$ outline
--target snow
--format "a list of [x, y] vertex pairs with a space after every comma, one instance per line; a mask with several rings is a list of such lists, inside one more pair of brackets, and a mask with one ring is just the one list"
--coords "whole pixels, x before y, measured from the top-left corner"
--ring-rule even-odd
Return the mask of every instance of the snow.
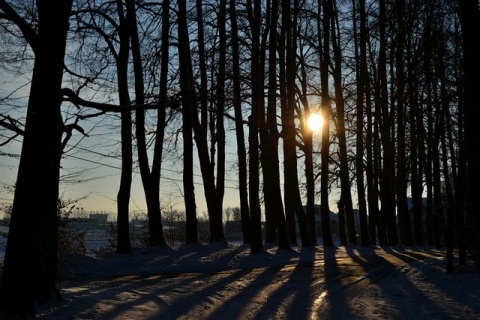
[[232, 244], [199, 244], [185, 245], [178, 248], [150, 248], [127, 256], [111, 252], [94, 257], [75, 254], [63, 257], [59, 275], [63, 300], [51, 300], [39, 305], [37, 319], [289, 319], [480, 319], [480, 273], [471, 265], [461, 266], [455, 265], [454, 275], [446, 275], [445, 252], [427, 247], [413, 248], [401, 247], [366, 247], [348, 246], [304, 248], [293, 246], [291, 250], [281, 251], [273, 245], [266, 245], [265, 253], [251, 254], [248, 245]]

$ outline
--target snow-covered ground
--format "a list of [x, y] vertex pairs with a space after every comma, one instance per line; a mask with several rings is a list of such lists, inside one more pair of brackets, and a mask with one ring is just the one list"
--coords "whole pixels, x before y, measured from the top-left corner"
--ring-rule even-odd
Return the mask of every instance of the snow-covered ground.
[[106, 254], [101, 257], [90, 257], [72, 254], [63, 260], [60, 276], [64, 300], [48, 302], [39, 306], [39, 319], [268, 319], [480, 319], [480, 273], [471, 266], [456, 267], [453, 275], [446, 275], [444, 252], [425, 247], [420, 248], [390, 247], [372, 247], [364, 248], [348, 246], [325, 249], [321, 246], [310, 248], [295, 247], [287, 251], [279, 251], [273, 246], [267, 246], [265, 253], [250, 255], [248, 246], [235, 244], [225, 245], [195, 245], [183, 246], [175, 250], [168, 248], [156, 248], [130, 255]]

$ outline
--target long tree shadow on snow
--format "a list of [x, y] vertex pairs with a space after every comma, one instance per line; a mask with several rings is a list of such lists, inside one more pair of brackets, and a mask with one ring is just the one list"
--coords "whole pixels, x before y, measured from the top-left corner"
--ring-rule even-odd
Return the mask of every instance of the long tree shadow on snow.
[[[309, 306], [311, 300], [310, 287], [313, 277], [315, 248], [303, 248], [300, 253], [296, 249], [286, 250], [277, 250], [272, 254], [266, 251], [249, 256], [248, 259], [257, 259], [261, 261], [270, 261], [269, 266], [261, 266], [249, 270], [245, 269], [219, 281], [214, 286], [199, 291], [192, 295], [190, 310], [183, 310], [184, 314], [191, 313], [200, 306], [207, 308], [209, 300], [221, 299], [221, 305], [212, 301], [211, 310], [207, 312], [207, 319], [256, 319], [285, 318], [307, 319]], [[185, 303], [189, 299], [185, 297], [182, 301], [176, 300], [171, 306], [172, 310], [184, 307]], [[321, 269], [316, 271], [320, 273]], [[234, 286], [233, 293], [231, 291]]]
[[[393, 314], [397, 313], [398, 318], [403, 318], [408, 315], [402, 315], [402, 307], [404, 304], [401, 300], [407, 297], [412, 299], [411, 306], [417, 300], [422, 301], [422, 306], [416, 314], [420, 318], [429, 318], [431, 315], [428, 310], [435, 310], [442, 307], [439, 303], [430, 299], [420, 290], [400, 271], [401, 267], [408, 263], [425, 259], [431, 256], [421, 251], [406, 250], [403, 246], [389, 247], [385, 246], [380, 248], [383, 252], [377, 250], [373, 247], [362, 248], [361, 250], [357, 250], [353, 247], [347, 246], [346, 250], [350, 258], [357, 263], [363, 270], [365, 276], [371, 284], [379, 288], [375, 293], [380, 299], [374, 302], [373, 312], [377, 314], [381, 314], [383, 310], [389, 309], [389, 313]], [[382, 281], [386, 275], [389, 275], [389, 282]], [[356, 303], [362, 304], [361, 299], [357, 299]], [[356, 293], [357, 297], [361, 292]], [[362, 291], [366, 288], [362, 286]], [[353, 295], [352, 299], [357, 298]], [[387, 304], [383, 303], [388, 300]], [[368, 314], [365, 315], [368, 319]]]

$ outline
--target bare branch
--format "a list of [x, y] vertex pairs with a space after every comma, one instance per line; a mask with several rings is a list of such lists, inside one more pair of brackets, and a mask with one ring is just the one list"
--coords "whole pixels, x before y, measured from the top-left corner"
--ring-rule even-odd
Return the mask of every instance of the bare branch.
[[99, 110], [103, 112], [117, 112], [119, 113], [125, 111], [144, 110], [151, 109], [155, 110], [161, 108], [178, 105], [180, 101], [174, 100], [170, 100], [159, 102], [141, 105], [122, 106], [118, 105], [88, 101], [81, 98], [72, 90], [67, 88], [62, 89], [62, 94], [65, 98], [64, 101], [68, 101], [72, 103], [77, 106], [78, 109], [81, 106]]
[[[3, 127], [8, 129], [14, 132], [18, 135], [24, 135], [24, 130], [20, 128], [19, 128], [17, 124], [19, 123], [17, 120], [13, 119], [10, 116], [0, 115], [3, 116], [3, 119], [0, 119], [0, 127]], [[9, 121], [4, 121], [7, 120]]]

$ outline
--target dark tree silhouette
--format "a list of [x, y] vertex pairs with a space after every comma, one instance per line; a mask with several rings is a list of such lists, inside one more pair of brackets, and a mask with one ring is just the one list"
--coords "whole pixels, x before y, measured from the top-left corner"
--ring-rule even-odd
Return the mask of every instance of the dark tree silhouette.
[[251, 253], [257, 253], [264, 250], [261, 231], [261, 212], [259, 194], [259, 142], [258, 137], [260, 109], [263, 107], [263, 91], [259, 90], [263, 87], [263, 67], [260, 62], [261, 61], [260, 44], [261, 10], [261, 0], [247, 0], [247, 14], [252, 34], [251, 55], [250, 63], [251, 67], [252, 105], [248, 123], [249, 127], [249, 135], [248, 139], [249, 145], [249, 189], [250, 209], [251, 219], [250, 223], [251, 229]]
[[133, 163], [132, 130], [132, 117], [130, 107], [131, 102], [129, 92], [128, 69], [130, 50], [130, 36], [132, 32], [132, 25], [134, 20], [135, 10], [134, 2], [131, 0], [127, 0], [127, 4], [124, 9], [123, 3], [117, 1], [117, 6], [118, 18], [120, 22], [118, 27], [120, 47], [116, 59], [118, 89], [120, 106], [125, 109], [121, 113], [121, 148], [122, 160], [120, 179], [120, 185], [117, 197], [117, 252], [122, 253], [131, 253], [131, 249], [129, 221], [129, 207], [131, 190]]
[[381, 213], [384, 219], [387, 233], [387, 245], [398, 245], [398, 237], [397, 233], [394, 200], [394, 178], [395, 174], [394, 169], [394, 147], [392, 139], [392, 114], [390, 106], [389, 108], [388, 93], [387, 64], [387, 37], [386, 33], [387, 23], [387, 9], [385, 0], [379, 0], [379, 30], [380, 44], [378, 62], [378, 77], [376, 85], [377, 99], [378, 106], [380, 110], [381, 120], [380, 128], [381, 132], [381, 139], [383, 150], [383, 163], [380, 181], [380, 187]]
[[37, 21], [38, 25], [32, 26], [22, 19], [7, 2], [2, 0], [0, 4], [0, 8], [6, 16], [18, 26], [34, 53], [35, 57], [20, 161], [11, 216], [11, 220], [0, 289], [0, 305], [11, 312], [13, 318], [32, 317], [36, 301], [46, 298], [57, 289], [58, 246], [57, 241], [58, 231], [57, 208], [60, 166], [62, 150], [61, 138], [64, 131], [64, 127], [61, 115], [62, 94], [61, 90], [67, 34], [69, 29], [69, 20], [72, 1], [36, 1]]
[[[356, 119], [357, 123], [356, 130], [356, 156], [355, 161], [357, 176], [357, 187], [359, 208], [360, 228], [360, 244], [363, 246], [370, 244], [370, 241], [375, 241], [375, 237], [369, 234], [367, 219], [367, 207], [365, 187], [364, 160], [364, 134], [365, 98], [369, 99], [369, 95], [366, 96], [367, 83], [368, 79], [367, 58], [367, 37], [365, 4], [365, 0], [358, 1], [358, 11], [359, 15], [358, 22], [360, 26], [358, 36], [356, 17], [357, 5], [355, 0], [352, 1], [354, 18], [354, 34], [358, 39], [355, 43], [356, 66], [357, 96], [356, 102], [357, 106], [357, 115]], [[374, 219], [370, 219], [371, 222], [374, 226]], [[374, 209], [369, 214], [374, 215]]]
[[399, 227], [400, 238], [400, 242], [405, 245], [410, 246], [414, 245], [408, 208], [407, 197], [407, 180], [408, 170], [406, 160], [406, 132], [405, 99], [405, 86], [404, 53], [406, 42], [406, 37], [407, 29], [405, 25], [406, 16], [405, 7], [405, 0], [399, 0], [395, 2], [395, 11], [397, 24], [396, 29], [395, 63], [396, 75], [395, 83], [396, 87], [395, 101], [396, 103], [396, 113], [397, 137], [396, 142], [397, 146], [396, 159], [397, 160], [396, 185], [397, 214]]
[[478, 45], [478, 32], [480, 32], [480, 11], [478, 1], [472, 0], [458, 0], [460, 11], [460, 18], [462, 30], [464, 86], [463, 94], [465, 118], [465, 135], [467, 158], [467, 188], [466, 209], [468, 222], [472, 225], [472, 238], [468, 239], [473, 242], [473, 252], [476, 252], [476, 262], [480, 261], [480, 251], [478, 238], [480, 238], [480, 203], [476, 198], [480, 192], [480, 158], [475, 150], [479, 150], [480, 144], [480, 137], [477, 131], [477, 121], [480, 116], [480, 110], [477, 102], [480, 85], [480, 79], [478, 75], [480, 71], [480, 48]]
[[295, 0], [291, 9], [292, 2], [288, 0], [282, 1], [282, 34], [279, 46], [280, 68], [280, 77], [281, 111], [284, 165], [284, 192], [286, 216], [290, 242], [296, 243], [295, 224], [298, 223], [302, 247], [303, 246], [307, 247], [312, 246], [313, 242], [308, 231], [306, 216], [302, 206], [301, 197], [299, 189], [297, 162], [297, 146], [296, 139], [297, 131], [295, 127], [296, 91], [295, 78], [297, 70], [295, 61], [296, 57], [297, 35], [295, 26], [298, 18], [298, 4]]
[[[145, 134], [145, 109], [137, 109], [135, 112], [135, 135], [137, 142], [138, 161], [147, 208], [149, 236], [149, 246], [162, 246], [166, 245], [163, 229], [160, 206], [160, 182], [161, 162], [163, 150], [163, 142], [165, 126], [165, 108], [159, 106], [156, 135], [154, 144], [152, 168], [149, 167], [149, 159], [147, 151], [147, 144]], [[135, 100], [138, 105], [145, 105], [145, 95], [144, 74], [142, 62], [142, 56], [138, 31], [138, 21], [136, 13], [133, 18], [131, 39], [132, 47], [132, 56], [135, 79]], [[164, 1], [168, 4], [161, 6], [166, 11], [162, 16], [162, 61], [169, 58], [168, 52], [169, 44], [168, 38], [169, 26], [169, 6], [168, 1]], [[162, 67], [161, 72], [165, 72]]]
[[[285, 217], [280, 184], [280, 172], [278, 143], [280, 135], [278, 131], [277, 116], [277, 58], [276, 60], [277, 50], [276, 42], [278, 36], [277, 32], [278, 16], [278, 0], [270, 1], [271, 9], [266, 11], [270, 13], [269, 40], [270, 38], [268, 74], [269, 79], [268, 84], [268, 94], [266, 122], [260, 121], [263, 123], [260, 130], [261, 146], [261, 158], [264, 181], [263, 187], [265, 200], [266, 232], [266, 242], [271, 242], [278, 241], [279, 249], [289, 249], [290, 247], [286, 226]], [[271, 221], [271, 226], [268, 225], [268, 217]], [[266, 118], [261, 116], [261, 120]]]
[[[329, 174], [329, 163], [330, 133], [331, 107], [331, 99], [329, 91], [329, 76], [330, 54], [330, 27], [333, 10], [333, 4], [331, 0], [322, 0], [323, 16], [322, 52], [321, 69], [322, 106], [322, 114], [324, 121], [322, 130], [321, 177], [321, 210], [322, 230], [323, 242], [324, 246], [333, 246], [333, 242], [331, 234], [330, 223], [329, 196], [328, 197], [329, 190], [328, 186]], [[350, 241], [356, 236], [354, 231], [348, 230]], [[347, 226], [354, 226], [347, 222]]]
[[196, 117], [196, 98], [192, 75], [192, 69], [187, 25], [186, 8], [185, 1], [179, 1], [178, 18], [178, 44], [180, 76], [180, 84], [182, 100], [182, 124], [183, 146], [183, 160], [184, 164], [183, 179], [184, 195], [186, 219], [186, 243], [193, 243], [198, 242], [198, 223], [196, 211], [196, 207], [193, 176], [193, 117]]
[[190, 46], [187, 21], [186, 6], [185, 1], [179, 1], [178, 19], [179, 53], [180, 84], [182, 89], [183, 107], [188, 109], [183, 112], [187, 113], [191, 120], [193, 130], [195, 134], [194, 137], [196, 143], [202, 176], [205, 196], [209, 218], [210, 228], [210, 242], [225, 242], [225, 238], [223, 230], [222, 214], [223, 210], [222, 206], [221, 195], [215, 185], [215, 180], [213, 159], [209, 158], [207, 138], [207, 134], [198, 117], [197, 98], [192, 67], [192, 59], [190, 51]]
[[235, 2], [234, 0], [230, 0], [230, 4], [229, 11], [230, 15], [231, 33], [232, 67], [233, 104], [235, 119], [235, 127], [237, 147], [238, 171], [239, 193], [242, 227], [243, 239], [245, 243], [250, 243], [250, 238], [251, 234], [250, 229], [250, 213], [248, 201], [247, 165], [247, 154], [245, 144], [244, 130], [243, 125], [241, 93], [240, 68], [239, 40], [238, 35], [238, 27]]
[[[345, 207], [345, 213], [350, 244], [358, 244], [357, 233], [355, 227], [352, 194], [352, 186], [350, 182], [349, 165], [348, 161], [345, 114], [345, 101], [343, 92], [342, 73], [342, 56], [340, 44], [340, 31], [338, 27], [338, 10], [332, 5], [332, 11], [330, 19], [331, 29], [323, 32], [331, 32], [331, 41], [333, 52], [333, 79], [335, 95], [335, 107], [336, 105], [335, 115], [336, 121], [334, 121], [339, 147], [339, 172], [341, 184], [341, 192], [342, 202]], [[359, 211], [360, 216], [361, 230], [366, 237], [368, 235], [366, 221], [366, 211]], [[362, 245], [368, 245], [368, 237], [363, 239]], [[360, 180], [360, 174], [356, 178]]]

